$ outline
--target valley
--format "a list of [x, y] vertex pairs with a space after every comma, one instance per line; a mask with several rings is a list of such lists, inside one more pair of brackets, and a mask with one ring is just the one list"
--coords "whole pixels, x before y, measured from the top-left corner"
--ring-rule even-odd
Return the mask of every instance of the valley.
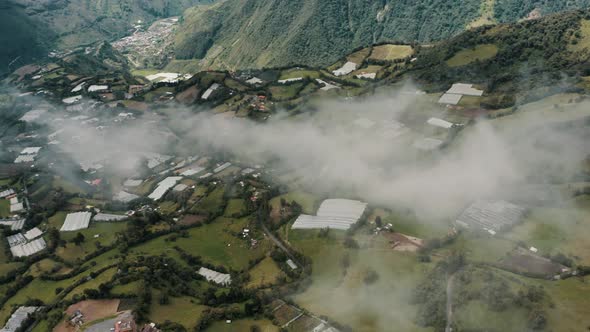
[[[538, 1], [469, 1], [459, 4], [437, 1], [404, 5], [375, 0], [365, 7], [356, 2], [316, 1], [282, 3], [267, 1], [225, 1], [183, 9], [200, 2], [97, 2], [93, 5], [125, 23], [125, 28], [107, 38], [73, 34], [81, 40], [9, 71], [0, 88], [0, 308], [0, 323], [6, 332], [156, 331], [578, 331], [590, 328], [590, 198], [589, 25], [589, 10], [565, 11], [585, 2], [554, 4]], [[76, 1], [52, 4], [67, 19]], [[134, 13], [136, 5], [148, 14], [138, 17], [113, 13], [120, 5], [124, 13]], [[26, 9], [41, 13], [47, 5], [39, 3]], [[331, 13], [317, 26], [317, 13]], [[434, 22], [418, 20], [426, 12]], [[60, 33], [60, 43], [72, 40]]]

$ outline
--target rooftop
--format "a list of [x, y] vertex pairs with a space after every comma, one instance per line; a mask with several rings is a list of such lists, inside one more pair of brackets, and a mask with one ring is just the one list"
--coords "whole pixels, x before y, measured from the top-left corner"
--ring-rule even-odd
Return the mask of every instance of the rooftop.
[[353, 200], [343, 199], [328, 199], [322, 202], [317, 212], [316, 216], [307, 215], [303, 214], [298, 217], [292, 227], [294, 229], [312, 229], [331, 228], [343, 230], [347, 230], [360, 219], [366, 209], [367, 203]]
[[69, 213], [66, 217], [65, 221], [60, 230], [61, 231], [73, 231], [88, 228], [92, 214], [89, 212], [77, 212], [73, 213]]

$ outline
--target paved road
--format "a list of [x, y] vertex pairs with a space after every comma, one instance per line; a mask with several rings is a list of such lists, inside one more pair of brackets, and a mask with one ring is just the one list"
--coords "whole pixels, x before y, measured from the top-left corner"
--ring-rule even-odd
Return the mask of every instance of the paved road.
[[283, 251], [287, 254], [288, 257], [300, 267], [301, 265], [291, 253], [289, 249], [278, 239], [272, 233], [266, 226], [263, 221], [259, 220], [258, 221], [266, 235]]

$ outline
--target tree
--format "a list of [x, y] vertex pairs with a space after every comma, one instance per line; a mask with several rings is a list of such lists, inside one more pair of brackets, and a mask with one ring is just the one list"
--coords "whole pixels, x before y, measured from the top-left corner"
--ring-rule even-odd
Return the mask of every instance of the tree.
[[377, 227], [382, 227], [382, 220], [380, 216], [377, 216], [375, 219], [375, 223]]
[[85, 241], [85, 237], [82, 233], [78, 232], [74, 238], [73, 237], [72, 242], [79, 246], [79, 245]]
[[379, 275], [378, 274], [375, 270], [372, 269], [368, 271], [367, 272], [363, 280], [366, 285], [370, 285], [374, 283], [379, 279]]

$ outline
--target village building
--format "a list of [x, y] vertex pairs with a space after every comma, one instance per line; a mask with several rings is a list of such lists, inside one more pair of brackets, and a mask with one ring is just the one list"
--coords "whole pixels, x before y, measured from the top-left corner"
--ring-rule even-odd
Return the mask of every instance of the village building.
[[213, 173], [218, 173], [226, 169], [232, 165], [230, 162], [225, 162], [225, 163], [219, 166], [213, 170]]
[[452, 87], [443, 94], [439, 100], [438, 103], [442, 104], [455, 105], [459, 103], [463, 96], [474, 96], [479, 97], [483, 95], [483, 90], [474, 89], [472, 84], [458, 83], [454, 83]]
[[292, 229], [322, 229], [326, 228], [342, 230], [347, 230], [353, 225], [358, 222], [364, 213], [368, 203], [353, 200], [343, 199], [327, 199], [322, 202], [315, 216], [302, 214], [297, 218], [292, 227]]

